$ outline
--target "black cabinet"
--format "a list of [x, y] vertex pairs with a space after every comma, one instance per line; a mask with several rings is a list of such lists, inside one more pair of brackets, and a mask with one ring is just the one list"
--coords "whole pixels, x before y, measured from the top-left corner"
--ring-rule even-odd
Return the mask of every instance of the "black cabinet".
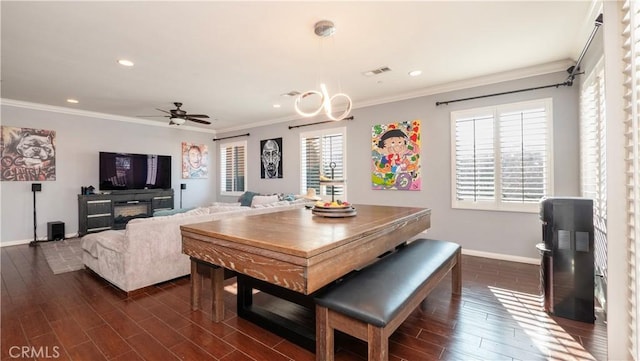
[[557, 316], [584, 322], [593, 323], [595, 319], [594, 308], [594, 244], [593, 203], [591, 199], [579, 198], [548, 198], [541, 202], [540, 216], [543, 226], [543, 242], [537, 246], [541, 253], [541, 286], [544, 295], [546, 311]]
[[123, 229], [128, 221], [134, 218], [148, 217], [152, 216], [155, 211], [160, 210], [173, 209], [174, 200], [173, 189], [169, 190], [147, 190], [125, 191], [114, 191], [108, 194], [78, 195], [79, 227], [79, 236], [85, 235], [86, 233], [97, 232], [109, 229]]

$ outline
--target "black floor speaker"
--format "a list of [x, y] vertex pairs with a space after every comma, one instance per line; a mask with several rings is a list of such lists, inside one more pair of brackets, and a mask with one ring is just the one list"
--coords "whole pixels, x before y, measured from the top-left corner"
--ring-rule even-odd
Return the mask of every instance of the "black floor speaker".
[[64, 222], [57, 221], [55, 222], [48, 222], [47, 225], [47, 231], [48, 239], [49, 241], [64, 240], [65, 236], [65, 226]]

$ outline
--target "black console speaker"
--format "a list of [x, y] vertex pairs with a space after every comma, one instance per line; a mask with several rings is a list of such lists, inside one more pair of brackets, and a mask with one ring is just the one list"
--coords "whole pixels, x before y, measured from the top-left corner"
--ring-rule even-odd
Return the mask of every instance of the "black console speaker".
[[64, 222], [57, 221], [55, 222], [48, 222], [47, 225], [47, 231], [48, 239], [49, 241], [64, 240], [65, 238], [65, 226]]

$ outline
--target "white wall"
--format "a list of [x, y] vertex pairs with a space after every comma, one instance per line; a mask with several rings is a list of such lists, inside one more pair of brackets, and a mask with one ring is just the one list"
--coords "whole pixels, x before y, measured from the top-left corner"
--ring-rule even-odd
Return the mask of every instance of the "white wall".
[[[564, 72], [551, 74], [486, 86], [357, 109], [352, 112], [353, 120], [288, 130], [289, 125], [325, 120], [319, 118], [250, 129], [250, 136], [246, 138], [248, 145], [248, 190], [264, 193], [280, 192], [291, 193], [300, 193], [299, 169], [300, 165], [299, 134], [306, 131], [347, 125], [348, 199], [351, 203], [418, 206], [432, 208], [432, 226], [427, 236], [460, 242], [464, 249], [473, 251], [534, 259], [539, 257], [534, 245], [541, 241], [541, 226], [537, 213], [519, 213], [452, 209], [450, 199], [451, 195], [450, 140], [450, 112], [456, 110], [549, 97], [553, 98], [554, 134], [554, 188], [556, 196], [578, 196], [579, 190], [578, 90], [577, 86], [546, 89], [437, 106], [436, 102], [564, 82], [568, 74]], [[370, 182], [371, 140], [371, 129], [373, 125], [413, 119], [422, 120], [422, 173], [423, 179], [421, 191], [372, 191]], [[260, 179], [259, 140], [283, 137], [284, 166], [282, 179]], [[247, 131], [236, 131], [218, 135], [222, 137], [245, 133]], [[233, 197], [219, 197], [225, 200], [233, 200]]]
[[[215, 199], [216, 178], [211, 170], [209, 179], [181, 179], [181, 141], [189, 142], [213, 146], [213, 134], [159, 126], [152, 126], [91, 116], [66, 114], [62, 108], [48, 108], [36, 105], [27, 109], [28, 104], [11, 105], [12, 101], [4, 101], [1, 110], [1, 121], [3, 126], [24, 127], [52, 130], [56, 130], [56, 180], [39, 182], [4, 181], [0, 182], [1, 204], [1, 218], [0, 245], [8, 245], [28, 242], [33, 239], [33, 194], [31, 190], [31, 183], [42, 183], [42, 191], [36, 193], [37, 215], [37, 234], [39, 239], [47, 239], [47, 221], [61, 221], [65, 223], [65, 232], [68, 236], [78, 232], [78, 207], [77, 196], [80, 192], [80, 187], [92, 185], [98, 189], [98, 151], [104, 151], [172, 155], [172, 184], [174, 191], [175, 207], [179, 207], [180, 195], [180, 183], [187, 183], [187, 189], [183, 191], [183, 208], [209, 203]], [[215, 159], [215, 155], [211, 154], [210, 160]]]

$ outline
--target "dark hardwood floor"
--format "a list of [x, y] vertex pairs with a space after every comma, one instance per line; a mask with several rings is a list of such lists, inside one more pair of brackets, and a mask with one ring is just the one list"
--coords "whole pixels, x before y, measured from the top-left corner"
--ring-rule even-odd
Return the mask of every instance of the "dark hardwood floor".
[[[212, 323], [208, 311], [190, 311], [189, 281], [187, 277], [146, 289], [143, 293], [128, 297], [86, 270], [54, 275], [49, 268], [39, 247], [25, 245], [1, 248], [1, 359], [112, 360], [297, 360], [315, 360], [314, 354], [274, 334], [236, 316], [233, 278], [228, 280], [225, 321], [221, 323]], [[461, 297], [451, 297], [449, 280], [441, 283], [424, 302], [390, 338], [390, 360], [606, 360], [606, 325], [599, 316], [594, 325], [550, 316], [543, 311], [539, 294], [539, 271], [537, 266], [468, 256], [463, 256], [463, 292]], [[366, 343], [345, 336], [338, 341], [337, 360], [366, 360]], [[256, 302], [270, 302], [268, 295], [256, 294]], [[204, 291], [205, 307], [210, 309], [211, 293]]]

